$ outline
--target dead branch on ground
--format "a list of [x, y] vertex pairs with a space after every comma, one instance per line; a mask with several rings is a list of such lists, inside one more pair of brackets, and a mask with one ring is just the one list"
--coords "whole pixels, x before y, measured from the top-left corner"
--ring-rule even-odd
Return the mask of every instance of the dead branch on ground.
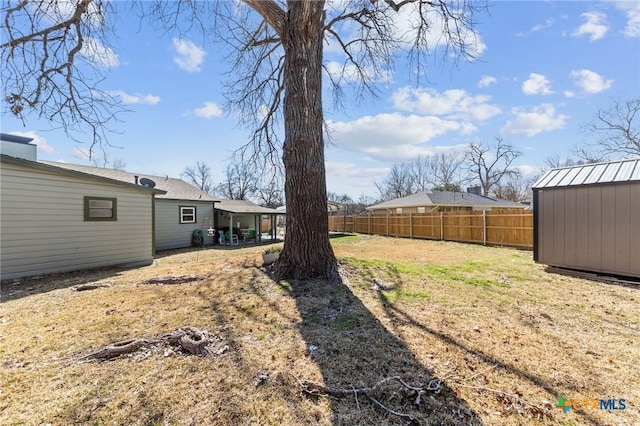
[[130, 354], [144, 348], [148, 348], [154, 346], [170, 346], [190, 355], [196, 355], [207, 356], [220, 355], [228, 350], [228, 345], [222, 345], [217, 349], [212, 346], [222, 341], [222, 339], [211, 335], [205, 330], [189, 326], [185, 326], [176, 330], [171, 333], [149, 339], [141, 338], [131, 339], [110, 344], [98, 350], [79, 359], [82, 360], [109, 360], [126, 354]]
[[88, 284], [84, 284], [73, 287], [73, 290], [78, 291], [85, 291], [97, 289], [110, 287], [110, 283], [86, 283]]
[[327, 396], [337, 398], [344, 398], [352, 395], [355, 397], [356, 403], [359, 406], [358, 396], [363, 396], [367, 398], [377, 406], [390, 414], [413, 420], [415, 416], [391, 408], [380, 401], [379, 394], [384, 386], [392, 382], [397, 382], [401, 386], [399, 390], [407, 396], [413, 399], [413, 404], [419, 406], [424, 395], [429, 392], [436, 394], [442, 389], [442, 383], [440, 379], [431, 380], [426, 387], [421, 385], [417, 386], [410, 385], [399, 376], [394, 376], [383, 379], [370, 387], [363, 387], [357, 388], [353, 386], [346, 388], [335, 388], [308, 381], [299, 381], [301, 385], [303, 393], [313, 396]]

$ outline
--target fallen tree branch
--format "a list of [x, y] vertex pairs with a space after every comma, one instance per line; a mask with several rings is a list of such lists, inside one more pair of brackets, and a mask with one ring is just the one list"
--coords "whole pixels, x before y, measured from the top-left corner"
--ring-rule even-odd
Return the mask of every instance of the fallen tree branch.
[[203, 281], [211, 278], [211, 275], [183, 275], [181, 276], [169, 276], [156, 278], [152, 278], [142, 282], [139, 284], [160, 284], [167, 285], [188, 283], [196, 281]]
[[220, 355], [228, 350], [227, 344], [217, 350], [212, 347], [212, 344], [222, 339], [212, 337], [207, 331], [195, 327], [185, 326], [176, 330], [171, 333], [149, 339], [141, 338], [131, 339], [110, 344], [100, 349], [79, 359], [81, 360], [109, 360], [126, 354], [130, 354], [144, 348], [155, 346], [167, 345], [178, 349], [188, 354], [207, 356]]
[[375, 394], [385, 386], [392, 382], [398, 382], [403, 390], [412, 392], [411, 397], [416, 396], [412, 404], [420, 405], [422, 396], [428, 392], [439, 393], [442, 388], [442, 384], [441, 380], [437, 379], [430, 381], [426, 387], [410, 385], [399, 376], [393, 376], [381, 380], [372, 386], [358, 388], [351, 386], [348, 388], [335, 388], [304, 380], [304, 381], [298, 380], [301, 385], [303, 393], [314, 396], [328, 396], [338, 398], [343, 398], [354, 395], [359, 410], [359, 403], [358, 396], [365, 396], [376, 405], [388, 413], [405, 418], [414, 419], [413, 415], [396, 410], [382, 403]]
[[86, 283], [88, 284], [84, 284], [73, 287], [73, 290], [77, 291], [81, 291], [94, 290], [94, 289], [110, 287], [110, 284], [106, 283]]

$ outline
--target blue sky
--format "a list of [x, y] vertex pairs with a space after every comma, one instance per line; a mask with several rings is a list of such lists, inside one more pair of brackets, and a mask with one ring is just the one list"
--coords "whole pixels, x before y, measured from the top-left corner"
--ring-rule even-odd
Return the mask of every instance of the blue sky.
[[[326, 118], [332, 130], [332, 143], [326, 148], [327, 190], [357, 198], [362, 194], [377, 196], [373, 182], [381, 180], [395, 163], [464, 146], [480, 139], [490, 142], [498, 135], [525, 153], [516, 163], [525, 176], [535, 174], [546, 156], [570, 156], [572, 147], [594, 139], [579, 130], [600, 109], [609, 107], [613, 97], [628, 99], [640, 96], [640, 1], [528, 1], [495, 1], [486, 13], [478, 16], [477, 62], [443, 60], [444, 50], [437, 50], [429, 61], [427, 76], [416, 86], [416, 78], [400, 60], [395, 72], [379, 83], [380, 95], [360, 103], [346, 97], [344, 110], [330, 110], [330, 95], [326, 93]], [[115, 148], [107, 148], [108, 158], [125, 160], [128, 172], [179, 177], [184, 168], [201, 160], [212, 167], [214, 182], [219, 182], [231, 152], [247, 142], [251, 131], [239, 127], [232, 114], [223, 111], [223, 86], [228, 68], [219, 46], [196, 35], [179, 37], [156, 30], [127, 14], [118, 16], [112, 47], [102, 50], [100, 61], [106, 77], [100, 87], [118, 97], [132, 111], [121, 116], [122, 121], [111, 126], [118, 131], [108, 140]], [[83, 152], [89, 144], [79, 145], [32, 115], [23, 123], [7, 114], [2, 116], [2, 131], [37, 138], [39, 159], [90, 164]], [[327, 46], [324, 59], [330, 67], [343, 60], [333, 46]]]

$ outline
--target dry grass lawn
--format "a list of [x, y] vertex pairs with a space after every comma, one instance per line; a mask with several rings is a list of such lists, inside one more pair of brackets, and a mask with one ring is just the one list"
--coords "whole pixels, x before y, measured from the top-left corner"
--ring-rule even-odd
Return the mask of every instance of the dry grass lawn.
[[[105, 270], [55, 275], [2, 284], [0, 311], [0, 425], [130, 424], [141, 425], [290, 425], [473, 424], [496, 425], [605, 425], [640, 424], [640, 286], [613, 285], [552, 274], [532, 262], [530, 252], [445, 242], [421, 241], [349, 235], [331, 240], [343, 267], [346, 284], [273, 282], [261, 267], [261, 249], [183, 251], [166, 254], [152, 266], [129, 270]], [[160, 336], [187, 325], [205, 329], [215, 336], [218, 353], [211, 356], [188, 356], [166, 347], [152, 347], [107, 361], [87, 361], [80, 358], [109, 344], [131, 338]], [[394, 375], [416, 388], [434, 387], [421, 395], [395, 381], [385, 382], [368, 398], [362, 393], [339, 397], [302, 393], [304, 380], [323, 385], [334, 391], [370, 387]], [[568, 400], [610, 398], [626, 400], [626, 410], [573, 409], [566, 414], [554, 406], [559, 395]], [[195, 276], [183, 283], [147, 284], [149, 278]], [[87, 291], [74, 291], [74, 285], [103, 282], [110, 286]]]

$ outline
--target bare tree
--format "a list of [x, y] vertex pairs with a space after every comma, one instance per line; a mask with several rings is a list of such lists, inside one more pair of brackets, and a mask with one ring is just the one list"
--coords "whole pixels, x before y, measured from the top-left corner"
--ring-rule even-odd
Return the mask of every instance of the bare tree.
[[380, 195], [380, 200], [385, 201], [410, 195], [414, 192], [414, 184], [410, 165], [406, 163], [401, 163], [403, 164], [393, 166], [388, 175], [380, 182], [376, 182], [374, 183]]
[[406, 196], [418, 192], [434, 189], [444, 191], [460, 191], [463, 184], [470, 180], [464, 166], [465, 158], [464, 154], [456, 151], [450, 151], [429, 156], [420, 156], [412, 161], [393, 166], [389, 174], [380, 182], [376, 182], [375, 185], [383, 201]]
[[201, 190], [211, 194], [212, 190], [212, 182], [211, 167], [204, 162], [198, 161], [192, 166], [188, 166], [183, 170], [182, 175], [187, 178], [189, 182]]
[[445, 191], [461, 191], [463, 185], [470, 180], [467, 169], [464, 167], [465, 159], [465, 155], [457, 151], [453, 150], [434, 155], [431, 160], [432, 166], [433, 182], [434, 184], [432, 188]]
[[111, 161], [111, 168], [115, 170], [125, 170], [127, 164], [123, 159], [119, 158], [116, 158]]
[[[356, 79], [360, 81], [361, 93], [375, 93], [375, 82], [393, 69], [393, 59], [405, 48], [418, 76], [425, 75], [426, 57], [440, 44], [445, 47], [447, 56], [472, 58], [475, 46], [474, 19], [477, 8], [470, 0], [394, 0], [374, 1], [350, 0], [326, 5], [324, 1], [245, 0], [241, 2], [200, 2], [185, 0], [166, 2], [157, 0], [148, 3], [154, 17], [174, 29], [187, 24], [186, 31], [210, 25], [233, 50], [231, 76], [236, 79], [228, 85], [229, 107], [243, 112], [239, 117], [256, 130], [250, 146], [273, 154], [282, 150], [287, 210], [287, 239], [275, 268], [276, 276], [298, 278], [323, 277], [331, 281], [339, 280], [337, 262], [329, 241], [326, 208], [326, 185], [324, 156], [322, 82], [324, 42], [330, 41], [341, 49], [345, 57], [342, 72], [328, 72], [330, 85], [340, 93], [341, 84]], [[88, 40], [106, 40], [109, 12], [119, 4], [104, 0], [77, 0], [68, 2], [5, 0], [2, 52], [3, 80], [7, 105], [12, 113], [23, 116], [26, 108], [39, 111], [42, 116], [58, 119], [65, 128], [77, 123], [91, 128], [95, 144], [104, 142], [105, 128], [112, 116], [114, 101], [82, 75], [80, 64], [82, 47], [95, 54], [100, 50]], [[284, 119], [284, 139], [280, 145], [277, 126], [280, 118]], [[58, 4], [65, 4], [65, 13], [49, 13]], [[398, 25], [411, 21], [410, 30], [401, 30]]]
[[593, 153], [586, 149], [581, 149], [582, 157], [586, 160], [600, 160], [604, 157], [640, 156], [640, 96], [629, 100], [613, 99], [611, 108], [598, 110], [592, 121], [584, 125], [583, 130], [587, 135], [601, 135], [598, 140], [587, 145], [597, 152]]
[[411, 185], [410, 192], [419, 192], [428, 190], [434, 185], [434, 164], [432, 157], [421, 155], [407, 165], [407, 171], [409, 175], [409, 181]]
[[523, 154], [510, 144], [506, 144], [501, 137], [496, 137], [496, 143], [493, 147], [481, 141], [471, 143], [466, 154], [466, 160], [469, 165], [469, 171], [480, 183], [484, 195], [488, 197], [493, 187], [500, 183], [503, 178], [518, 176], [519, 171], [510, 167], [514, 160], [520, 157]]
[[528, 179], [524, 178], [520, 175], [509, 176], [508, 178], [497, 183], [491, 190], [491, 196], [498, 199], [517, 202], [530, 202], [532, 199], [532, 186], [536, 179]]
[[285, 204], [284, 193], [284, 187], [280, 173], [263, 173], [255, 186], [253, 196], [261, 206], [271, 208], [276, 208]]
[[215, 187], [214, 192], [218, 195], [225, 198], [233, 200], [247, 200], [254, 193], [258, 179], [256, 171], [247, 163], [240, 161], [234, 161], [228, 165], [225, 171], [224, 179]]

